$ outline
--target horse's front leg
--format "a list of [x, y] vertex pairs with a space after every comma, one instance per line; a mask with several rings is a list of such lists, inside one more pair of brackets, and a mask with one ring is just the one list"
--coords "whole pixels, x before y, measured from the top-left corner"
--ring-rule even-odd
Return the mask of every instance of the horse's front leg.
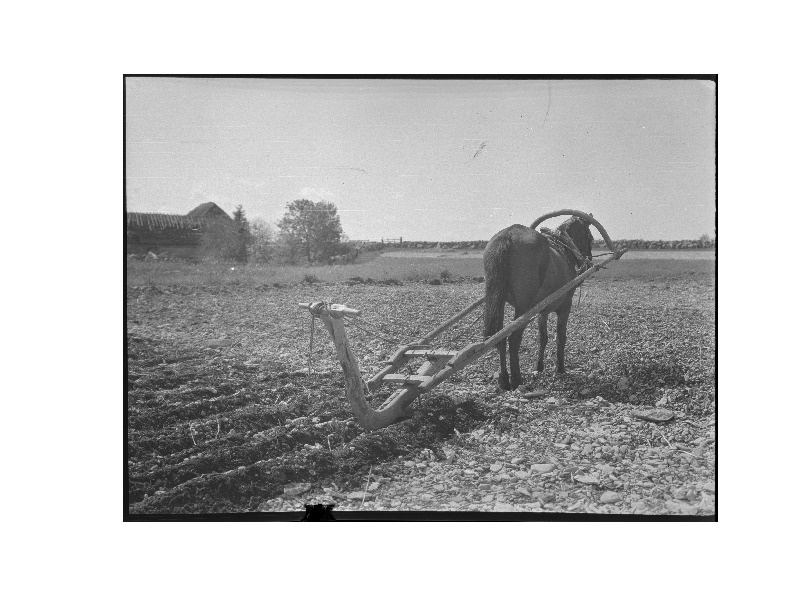
[[548, 314], [546, 313], [542, 313], [537, 317], [539, 346], [538, 351], [538, 357], [536, 370], [541, 373], [544, 369], [544, 356], [546, 347], [548, 340], [547, 326]]
[[567, 325], [570, 312], [570, 308], [563, 308], [557, 312], [557, 360], [556, 371], [559, 375], [565, 373], [565, 364], [564, 362], [565, 348], [567, 337]]

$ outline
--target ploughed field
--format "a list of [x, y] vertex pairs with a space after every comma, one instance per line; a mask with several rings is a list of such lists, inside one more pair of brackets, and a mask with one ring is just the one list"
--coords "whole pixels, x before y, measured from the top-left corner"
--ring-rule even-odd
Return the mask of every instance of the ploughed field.
[[[484, 294], [477, 261], [443, 262], [442, 277], [432, 269], [422, 275], [409, 266], [426, 264], [405, 258], [391, 258], [385, 275], [363, 279], [354, 265], [331, 269], [331, 280], [322, 280], [328, 268], [310, 269], [317, 278], [285, 285], [266, 284], [266, 272], [213, 267], [206, 283], [201, 282], [201, 266], [193, 266], [184, 278], [155, 262], [130, 266], [127, 293], [128, 374], [127, 453], [129, 512], [162, 514], [301, 510], [306, 503], [333, 503], [338, 510], [430, 510], [679, 514], [702, 515], [714, 513], [715, 339], [714, 260], [648, 260], [631, 252], [585, 283], [580, 304], [576, 295], [568, 332], [566, 376], [555, 376], [554, 315], [551, 319], [545, 374], [531, 374], [536, 362], [536, 331], [529, 325], [520, 355], [527, 385], [517, 391], [503, 392], [496, 387], [497, 352], [490, 353], [411, 405], [411, 417], [376, 432], [363, 432], [347, 407], [342, 373], [326, 330], [317, 320], [309, 375], [310, 316], [297, 302], [331, 300], [364, 310], [358, 324], [348, 323], [347, 332], [365, 378], [377, 371], [400, 342], [416, 338]], [[479, 311], [440, 338], [439, 346], [459, 348], [482, 338]], [[632, 412], [653, 407], [671, 412], [674, 418], [662, 424], [637, 419]], [[386, 387], [371, 400], [375, 405], [389, 395]]]

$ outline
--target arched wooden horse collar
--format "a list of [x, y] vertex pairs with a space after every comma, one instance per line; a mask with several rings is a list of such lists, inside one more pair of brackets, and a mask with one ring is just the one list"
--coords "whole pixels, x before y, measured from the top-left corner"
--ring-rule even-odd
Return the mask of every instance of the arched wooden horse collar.
[[529, 227], [535, 230], [542, 222], [548, 219], [560, 216], [575, 216], [585, 220], [595, 227], [601, 235], [609, 249], [613, 252], [617, 251], [604, 227], [592, 216], [577, 210], [571, 209], [563, 209], [558, 211], [545, 214], [536, 219]]

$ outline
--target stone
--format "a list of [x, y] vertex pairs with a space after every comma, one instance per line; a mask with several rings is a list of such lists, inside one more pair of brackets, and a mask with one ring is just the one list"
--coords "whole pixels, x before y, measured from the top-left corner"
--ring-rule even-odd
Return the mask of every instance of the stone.
[[713, 482], [708, 482], [704, 484], [703, 484], [701, 488], [705, 491], [711, 492], [715, 493], [715, 483]]
[[639, 501], [633, 505], [631, 511], [634, 514], [644, 514], [648, 512], [648, 507], [645, 502]]
[[405, 461], [404, 464], [405, 467], [410, 468], [414, 467], [416, 465], [414, 461]]
[[592, 444], [588, 443], [583, 446], [582, 453], [584, 455], [588, 455], [592, 454], [594, 449]]
[[556, 468], [556, 464], [548, 463], [546, 464], [531, 464], [531, 470], [541, 474], [553, 472]]
[[599, 479], [595, 476], [588, 474], [577, 474], [573, 477], [575, 481], [582, 484], [599, 484]]
[[528, 479], [530, 475], [528, 472], [522, 471], [518, 471], [514, 474], [518, 479], [523, 480]]
[[500, 471], [503, 467], [503, 465], [499, 463], [495, 463], [489, 466], [491, 467], [489, 468], [491, 472], [496, 473]]
[[612, 491], [605, 491], [600, 498], [600, 502], [606, 504], [617, 503], [621, 501], [623, 497], [619, 493]]
[[635, 410], [631, 412], [632, 416], [639, 419], [657, 423], [664, 423], [672, 420], [676, 415], [670, 410], [662, 408], [653, 408], [655, 409], [643, 410]]
[[522, 457], [513, 457], [510, 462], [515, 465], [520, 465], [524, 463], [526, 458]]
[[309, 483], [296, 483], [284, 487], [284, 495], [288, 497], [292, 497], [306, 492], [310, 490], [312, 485]]
[[685, 502], [680, 501], [668, 500], [665, 504], [666, 509], [667, 509], [671, 512], [688, 515], [695, 515], [697, 512], [697, 508]]
[[493, 511], [498, 512], [512, 512], [516, 510], [513, 505], [508, 503], [502, 502], [496, 502]]

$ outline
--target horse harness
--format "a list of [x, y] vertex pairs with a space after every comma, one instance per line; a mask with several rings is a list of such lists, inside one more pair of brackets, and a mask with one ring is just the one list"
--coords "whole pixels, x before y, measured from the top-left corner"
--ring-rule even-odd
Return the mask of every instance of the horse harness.
[[540, 230], [549, 241], [552, 248], [565, 257], [572, 268], [579, 274], [587, 269], [592, 265], [589, 259], [583, 256], [570, 237], [564, 232], [543, 227]]

